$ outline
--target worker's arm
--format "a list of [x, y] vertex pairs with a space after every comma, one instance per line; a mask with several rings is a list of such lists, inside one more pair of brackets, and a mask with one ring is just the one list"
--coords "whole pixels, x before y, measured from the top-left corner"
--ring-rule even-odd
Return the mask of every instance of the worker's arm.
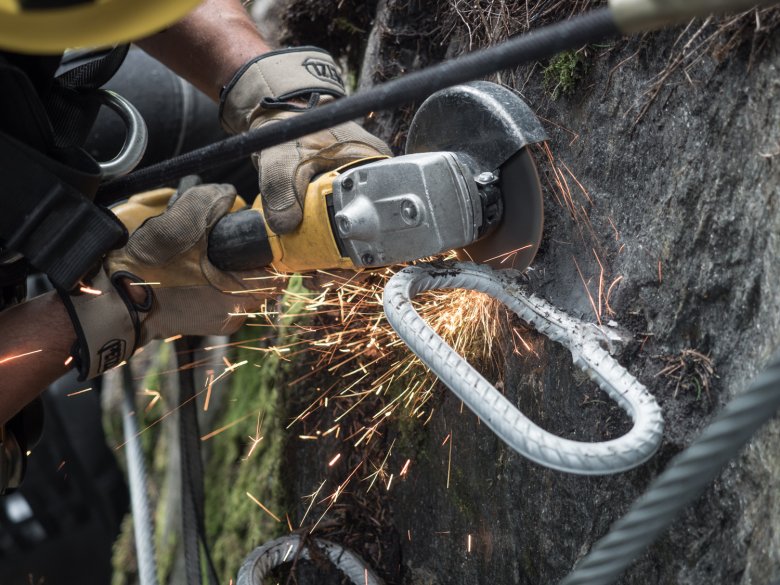
[[[293, 116], [346, 93], [336, 61], [326, 52], [312, 47], [289, 48], [274, 52], [259, 33], [252, 20], [239, 0], [205, 0], [199, 7], [177, 24], [136, 44], [220, 103], [221, 123], [228, 132], [236, 134]], [[306, 189], [312, 177], [358, 159], [390, 153], [388, 146], [353, 123], [347, 123], [335, 129], [270, 148], [252, 157], [259, 171], [260, 192], [268, 225], [278, 234], [289, 233], [300, 224]]]
[[141, 48], [197, 87], [215, 101], [219, 99], [220, 91], [247, 61], [272, 50], [258, 32], [251, 18], [239, 0], [204, 0], [197, 8], [182, 20], [164, 31], [137, 43]]
[[[230, 185], [202, 185], [186, 191], [163, 214], [149, 219], [131, 235], [126, 246], [109, 254], [102, 266], [82, 290], [60, 295], [50, 293], [0, 313], [0, 424], [6, 421], [71, 367], [77, 367], [83, 379], [97, 376], [129, 359], [137, 349], [154, 339], [162, 339], [176, 335], [210, 335], [229, 334], [237, 330], [246, 319], [246, 313], [257, 311], [276, 292], [264, 271], [233, 273], [220, 271], [209, 261], [207, 251], [208, 236], [214, 224], [233, 207], [237, 195]], [[130, 204], [142, 205], [145, 195], [131, 199]], [[256, 277], [263, 277], [264, 286], [258, 288]]]
[[76, 338], [70, 319], [62, 302], [55, 293], [48, 293], [23, 304], [11, 308], [0, 313], [0, 368], [0, 424], [4, 423], [38, 395], [44, 388], [64, 374], [68, 368], [65, 364]]

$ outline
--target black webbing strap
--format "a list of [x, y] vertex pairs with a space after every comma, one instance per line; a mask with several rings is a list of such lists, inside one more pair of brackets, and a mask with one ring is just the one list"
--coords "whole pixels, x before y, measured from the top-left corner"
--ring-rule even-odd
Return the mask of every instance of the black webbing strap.
[[[56, 287], [65, 290], [72, 290], [89, 270], [93, 268], [106, 251], [123, 244], [127, 236], [126, 229], [112, 214], [94, 205], [82, 192], [90, 189], [76, 189], [72, 183], [88, 184], [97, 181], [97, 175], [83, 173], [45, 157], [20, 142], [0, 133], [0, 186], [0, 198], [2, 209], [0, 216], [0, 244], [5, 248], [22, 254], [33, 267], [45, 273]], [[64, 182], [63, 176], [70, 176], [74, 182]]]
[[179, 411], [182, 499], [182, 533], [184, 549], [186, 581], [187, 585], [201, 585], [200, 545], [204, 549], [209, 585], [219, 585], [217, 575], [206, 537], [204, 514], [203, 464], [201, 459], [200, 436], [197, 414], [197, 402], [195, 398], [194, 368], [188, 366], [192, 353], [197, 346], [197, 338], [185, 337], [175, 341], [179, 371]]
[[62, 290], [71, 290], [107, 251], [124, 243], [126, 236], [125, 228], [109, 214], [91, 203], [100, 179], [97, 164], [80, 148], [91, 128], [100, 106], [89, 93], [107, 82], [123, 62], [128, 50], [125, 45], [101, 53], [53, 78], [58, 58], [36, 58], [4, 53], [0, 55], [0, 171], [0, 210], [0, 248], [21, 253], [30, 265], [47, 274], [54, 285]]
[[[48, 93], [50, 85], [44, 81], [49, 78], [56, 66], [56, 62], [14, 55], [0, 54], [0, 119], [0, 131], [21, 141], [40, 152], [48, 152], [54, 145], [52, 129], [46, 110], [39, 96], [39, 92]], [[18, 65], [18, 60], [28, 69], [30, 74]]]
[[78, 146], [83, 145], [95, 121], [100, 105], [93, 92], [88, 91], [100, 88], [110, 80], [122, 64], [129, 50], [129, 45], [121, 45], [97, 55], [90, 54], [87, 61], [66, 71], [57, 77], [44, 103], [53, 127], [55, 144], [59, 147]]

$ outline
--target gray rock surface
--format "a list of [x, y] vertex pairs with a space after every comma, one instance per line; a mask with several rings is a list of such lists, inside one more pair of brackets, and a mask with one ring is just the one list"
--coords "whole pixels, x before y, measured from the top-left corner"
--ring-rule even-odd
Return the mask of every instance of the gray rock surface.
[[[527, 280], [534, 291], [574, 315], [596, 320], [584, 282], [597, 299], [601, 261], [606, 288], [615, 282], [609, 302], [617, 322], [635, 336], [619, 359], [651, 390], [663, 407], [666, 429], [663, 445], [650, 463], [631, 472], [607, 477], [577, 477], [541, 468], [507, 449], [450, 395], [442, 392], [436, 416], [394, 458], [414, 460], [413, 472], [386, 496], [387, 522], [397, 537], [397, 554], [388, 556], [380, 567], [389, 581], [418, 584], [540, 584], [560, 581], [678, 451], [684, 449], [731, 396], [739, 393], [775, 352], [780, 340], [780, 278], [780, 107], [780, 36], [776, 35], [754, 56], [747, 44], [732, 50], [719, 63], [705, 55], [688, 73], [671, 75], [641, 120], [635, 122], [654, 78], [666, 65], [679, 30], [598, 48], [574, 93], [551, 101], [538, 69], [517, 71], [518, 90], [546, 122], [555, 156], [571, 170], [588, 195], [566, 174], [577, 211], [574, 215], [547, 189], [545, 241]], [[780, 578], [780, 425], [775, 419], [709, 489], [621, 579], [624, 584], [768, 584]], [[577, 371], [565, 351], [530, 331], [524, 334], [536, 354], [510, 355], [501, 376], [506, 393], [524, 413], [549, 430], [571, 438], [596, 440], [620, 435], [629, 425], [622, 412]], [[400, 2], [384, 1], [363, 70], [378, 80], [442, 57], [444, 50], [428, 35], [401, 32]], [[402, 111], [375, 117], [373, 129], [399, 146], [410, 112]], [[306, 471], [293, 463], [294, 491], [303, 493]], [[674, 373], [658, 374], [684, 354], [679, 388]], [[710, 357], [714, 374], [695, 373], [704, 362], [687, 350]], [[442, 441], [452, 431], [452, 458]], [[456, 53], [463, 43], [450, 39], [449, 54]]]

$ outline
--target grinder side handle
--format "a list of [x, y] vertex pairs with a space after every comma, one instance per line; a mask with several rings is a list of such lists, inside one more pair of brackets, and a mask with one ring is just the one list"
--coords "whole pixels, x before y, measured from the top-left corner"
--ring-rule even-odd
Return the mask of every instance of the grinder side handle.
[[246, 209], [225, 215], [221, 220], [214, 225], [208, 239], [208, 258], [217, 268], [227, 271], [240, 271], [260, 269], [269, 266], [274, 260], [274, 254], [270, 243], [268, 230], [263, 216], [257, 209]]

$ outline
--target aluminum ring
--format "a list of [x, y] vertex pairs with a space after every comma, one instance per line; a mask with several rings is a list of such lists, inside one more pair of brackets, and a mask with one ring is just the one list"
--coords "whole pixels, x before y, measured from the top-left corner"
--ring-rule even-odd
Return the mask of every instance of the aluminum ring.
[[101, 177], [104, 182], [126, 175], [136, 168], [144, 156], [148, 142], [148, 130], [145, 122], [139, 111], [127, 100], [115, 92], [103, 89], [98, 89], [95, 94], [101, 104], [106, 106], [119, 115], [126, 128], [125, 141], [119, 153], [109, 161], [103, 162], [98, 162], [101, 170]]

